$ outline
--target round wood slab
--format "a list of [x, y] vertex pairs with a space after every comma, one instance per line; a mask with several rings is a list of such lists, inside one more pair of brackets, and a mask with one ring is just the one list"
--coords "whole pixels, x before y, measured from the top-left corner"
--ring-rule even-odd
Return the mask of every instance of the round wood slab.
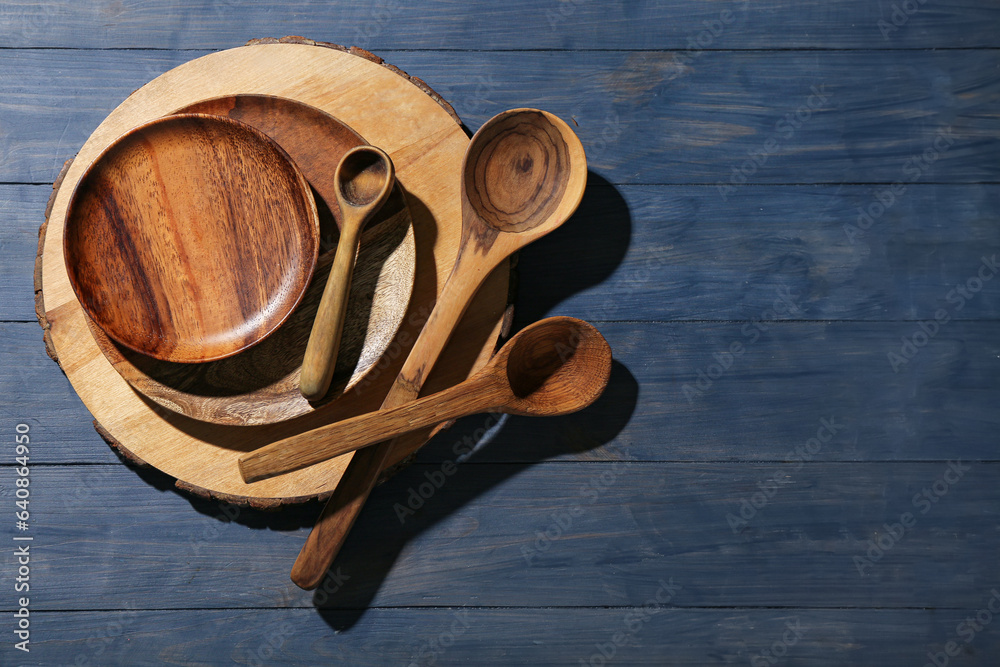
[[[242, 95], [211, 99], [183, 108], [180, 112], [226, 116], [261, 130], [288, 153], [312, 187], [318, 208], [322, 211], [320, 231], [325, 251], [320, 256], [315, 276], [298, 308], [279, 330], [259, 345], [226, 359], [194, 365], [165, 362], [134, 353], [115, 344], [91, 321], [91, 330], [100, 348], [118, 371], [134, 388], [164, 407], [199, 420], [231, 425], [257, 425], [277, 422], [312, 412], [314, 408], [299, 391], [299, 373], [310, 332], [335, 253], [341, 219], [333, 176], [341, 158], [348, 150], [366, 143], [361, 136], [329, 114], [296, 101], [272, 96]], [[352, 282], [347, 315], [337, 367], [328, 400], [355, 401], [351, 390], [377, 369], [376, 364], [392, 342], [404, 320], [412, 294], [416, 264], [415, 240], [405, 196], [398, 187], [364, 232]]]
[[[258, 506], [274, 506], [328, 495], [335, 487], [352, 455], [345, 455], [310, 468], [249, 485], [242, 482], [236, 464], [239, 455], [272, 441], [349, 416], [378, 408], [450, 272], [457, 253], [461, 235], [460, 166], [469, 139], [451, 108], [424, 84], [363, 51], [292, 38], [264, 41], [198, 58], [161, 75], [132, 94], [101, 123], [55, 185], [36, 269], [37, 307], [50, 354], [54, 356], [95, 419], [99, 431], [126, 454], [176, 477], [178, 486], [200, 494]], [[232, 426], [204, 423], [164, 409], [135, 392], [104, 356], [91, 334], [81, 307], [70, 287], [61, 250], [68, 197], [86, 168], [117, 136], [140, 124], [205, 100], [238, 94], [275, 95], [308, 104], [336, 117], [391, 155], [412, 216], [416, 246], [416, 277], [410, 306], [402, 328], [373, 373], [351, 391], [356, 397], [348, 408], [338, 400], [293, 420], [262, 426]], [[465, 379], [491, 357], [505, 322], [508, 303], [510, 264], [505, 261], [484, 284], [427, 382], [424, 393], [435, 392]], [[394, 465], [424, 443], [426, 433], [395, 452]]]

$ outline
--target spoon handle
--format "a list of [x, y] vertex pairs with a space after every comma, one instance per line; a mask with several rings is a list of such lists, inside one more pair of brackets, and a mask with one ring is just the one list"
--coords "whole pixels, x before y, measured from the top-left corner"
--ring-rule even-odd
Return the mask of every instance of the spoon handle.
[[[338, 553], [395, 445], [404, 435], [393, 439], [356, 451], [342, 477], [307, 539], [291, 571], [291, 578], [301, 589], [312, 590], [318, 586]], [[416, 399], [430, 371], [479, 287], [491, 271], [510, 251], [499, 254], [487, 262], [489, 255], [477, 258], [477, 262], [462, 262], [470, 241], [466, 239], [442, 293], [382, 405], [382, 409], [397, 407]]]
[[336, 251], [335, 257], [311, 331], [304, 356], [300, 378], [300, 389], [306, 399], [312, 401], [321, 399], [328, 391], [336, 365], [346, 315], [348, 298], [359, 245], [363, 220], [364, 215], [349, 207], [343, 207], [343, 227]]
[[315, 429], [307, 433], [271, 444], [239, 458], [239, 468], [244, 481], [250, 483], [303, 468], [351, 451], [422, 428], [472, 414], [501, 409], [506, 397], [502, 389], [491, 382], [489, 375], [478, 374], [471, 379], [438, 393], [407, 403], [401, 406], [360, 415]]

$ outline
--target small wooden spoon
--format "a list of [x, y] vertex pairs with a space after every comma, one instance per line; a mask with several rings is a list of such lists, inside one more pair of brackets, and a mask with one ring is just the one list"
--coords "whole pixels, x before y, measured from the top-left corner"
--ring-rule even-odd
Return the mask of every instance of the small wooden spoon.
[[[480, 285], [498, 264], [522, 247], [561, 226], [579, 206], [586, 185], [587, 165], [582, 143], [565, 122], [553, 115], [537, 109], [517, 109], [504, 112], [487, 121], [471, 139], [462, 166], [462, 241], [453, 269], [433, 310], [381, 407], [386, 410], [415, 400], [431, 370]], [[308, 590], [317, 587], [334, 559], [376, 481], [393, 445], [393, 440], [355, 452], [348, 467], [306, 541], [292, 569], [291, 578], [299, 586]]]
[[336, 365], [347, 307], [347, 301], [362, 231], [367, 223], [378, 211], [388, 198], [394, 183], [394, 166], [388, 155], [380, 149], [370, 146], [358, 146], [345, 154], [338, 165], [335, 176], [336, 192], [342, 218], [342, 227], [334, 262], [316, 315], [306, 349], [300, 379], [300, 390], [306, 399], [312, 401], [321, 399], [328, 391]]
[[398, 407], [357, 416], [310, 432], [306, 435], [276, 442], [240, 458], [239, 467], [244, 480], [249, 483], [300, 469], [342, 454], [418, 429], [476, 413], [495, 412], [532, 416], [554, 416], [572, 413], [587, 407], [600, 396], [608, 382], [612, 358], [610, 346], [594, 327], [578, 319], [567, 317], [553, 317], [536, 322], [517, 334], [481, 369], [471, 378], [446, 390]]

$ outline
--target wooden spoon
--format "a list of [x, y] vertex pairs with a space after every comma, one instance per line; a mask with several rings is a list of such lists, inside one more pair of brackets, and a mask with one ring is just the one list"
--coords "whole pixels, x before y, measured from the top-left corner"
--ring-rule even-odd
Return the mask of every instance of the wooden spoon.
[[449, 389], [395, 408], [364, 414], [313, 430], [304, 435], [276, 442], [240, 458], [240, 472], [247, 483], [290, 472], [407, 432], [476, 413], [495, 412], [532, 416], [554, 416], [572, 413], [587, 407], [601, 395], [609, 380], [612, 354], [609, 345], [594, 327], [578, 319], [567, 317], [553, 317], [536, 322], [517, 334], [473, 377]]
[[393, 163], [385, 152], [372, 146], [358, 146], [345, 154], [338, 165], [335, 176], [336, 193], [342, 219], [342, 227], [334, 262], [313, 324], [304, 357], [300, 378], [300, 390], [307, 400], [314, 401], [323, 398], [330, 386], [338, 355], [347, 307], [347, 301], [362, 231], [367, 223], [378, 211], [389, 197], [395, 180]]
[[[463, 225], [462, 242], [453, 268], [436, 305], [382, 405], [383, 410], [414, 401], [474, 294], [491, 271], [510, 254], [562, 225], [578, 207], [586, 185], [587, 165], [582, 144], [566, 123], [550, 113], [533, 109], [515, 109], [499, 114], [485, 123], [471, 140], [462, 165], [462, 197]], [[392, 448], [392, 441], [357, 451], [293, 565], [291, 579], [306, 590], [316, 588], [333, 561], [370, 492]]]

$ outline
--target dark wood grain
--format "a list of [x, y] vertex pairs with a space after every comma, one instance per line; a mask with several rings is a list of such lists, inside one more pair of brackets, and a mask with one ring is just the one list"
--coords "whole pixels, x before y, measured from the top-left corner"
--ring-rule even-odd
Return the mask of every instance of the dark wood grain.
[[[996, 322], [951, 321], [907, 365], [895, 374], [887, 354], [902, 347], [901, 338], [920, 331], [918, 322], [761, 323], [767, 330], [743, 336], [744, 323], [599, 323], [616, 359], [608, 390], [591, 408], [572, 416], [548, 419], [508, 418], [502, 430], [512, 434], [502, 447], [484, 448], [480, 461], [537, 461], [539, 445], [546, 456], [574, 460], [621, 458], [621, 447], [627, 445], [629, 455], [643, 461], [783, 460], [816, 433], [821, 418], [835, 418], [847, 425], [851, 436], [825, 445], [815, 458], [826, 461], [892, 461], [996, 458], [996, 434], [1000, 418], [992, 407], [1000, 398], [1000, 389], [990, 380], [998, 373]], [[12, 397], [4, 407], [10, 414], [33, 418], [49, 432], [40, 460], [52, 463], [75, 463], [113, 460], [103, 443], [87, 426], [91, 418], [55, 365], [46, 357], [36, 324], [0, 324], [0, 355], [19, 362], [0, 365], [0, 392]], [[496, 425], [496, 418], [474, 417], [437, 439], [420, 456], [426, 462], [452, 461], [482, 433], [484, 424]], [[698, 390], [699, 372], [706, 374], [735, 340], [746, 347], [728, 371], [689, 402], [683, 386]], [[247, 448], [268, 443], [266, 435], [247, 429]]]
[[[975, 275], [984, 259], [1000, 253], [1000, 228], [995, 211], [1000, 210], [1000, 188], [991, 185], [911, 184], [881, 216], [870, 221], [859, 212], [871, 207], [886, 188], [878, 186], [752, 186], [724, 199], [713, 186], [610, 186], [592, 181], [577, 216], [556, 233], [523, 251], [521, 266], [522, 285], [517, 318], [523, 325], [555, 312], [600, 321], [749, 320], [753, 319], [894, 321], [932, 318], [936, 309], [954, 307], [947, 296]], [[991, 280], [955, 314], [963, 319], [1000, 319], [1000, 281]]]
[[471, 11], [456, 12], [453, 3], [443, 0], [425, 2], [419, 7], [392, 1], [363, 5], [343, 1], [303, 0], [293, 5], [274, 3], [263, 5], [233, 0], [206, 3], [195, 0], [175, 0], [167, 8], [143, 4], [104, 2], [85, 6], [66, 0], [37, 4], [23, 0], [4, 4], [5, 33], [0, 46], [24, 48], [38, 47], [117, 48], [198, 49], [231, 46], [262, 35], [302, 34], [375, 50], [414, 49], [474, 51], [486, 49], [550, 49], [587, 51], [595, 49], [724, 49], [849, 48], [854, 49], [1000, 47], [993, 25], [999, 20], [995, 6], [965, 0], [941, 0], [932, 6], [916, 2], [904, 12], [901, 2], [881, 5], [864, 0], [851, 0], [834, 4], [789, 3], [782, 0], [731, 0], [708, 4], [698, 0], [589, 2], [584, 0], [541, 2], [518, 0], [501, 4], [477, 3]]
[[[984, 606], [950, 610], [680, 609], [649, 606], [596, 609], [372, 609], [356, 626], [353, 612], [328, 612], [321, 616], [308, 610], [238, 610], [144, 611], [39, 613], [37, 621], [40, 640], [33, 650], [41, 661], [66, 656], [105, 660], [109, 664], [160, 665], [165, 659], [181, 664], [202, 664], [208, 654], [252, 664], [266, 656], [266, 665], [307, 667], [334, 659], [350, 665], [381, 667], [386, 664], [515, 664], [579, 666], [581, 660], [598, 663], [608, 653], [619, 664], [660, 666], [664, 664], [703, 667], [708, 653], [717, 664], [746, 664], [756, 656], [766, 665], [773, 643], [785, 637], [794, 642], [782, 656], [791, 663], [807, 665], [844, 664], [878, 667], [893, 664], [921, 665], [928, 661], [927, 653], [942, 654], [947, 642], [959, 640], [954, 629]], [[996, 634], [988, 631], [976, 634], [955, 662], [971, 667], [991, 667], [1000, 647]], [[660, 583], [648, 582], [652, 600]], [[333, 634], [332, 628], [351, 627], [350, 631]], [[984, 590], [981, 603], [989, 602], [990, 592]]]
[[[299, 34], [372, 48], [445, 94], [471, 129], [507, 107], [536, 106], [566, 117], [583, 141], [592, 165], [591, 186], [574, 220], [521, 253], [516, 329], [554, 312], [598, 321], [617, 356], [608, 390], [590, 409], [561, 419], [470, 417], [430, 444], [407, 474], [377, 490], [319, 594], [302, 593], [285, 577], [314, 515], [304, 507], [269, 515], [179, 496], [168, 480], [109, 465], [63, 465], [114, 461], [65, 378], [46, 356], [35, 326], [0, 323], [0, 408], [9, 421], [29, 420], [41, 443], [31, 485], [39, 497], [32, 654], [13, 655], [17, 664], [582, 664], [707, 664], [996, 665], [996, 620], [964, 642], [957, 629], [987, 606], [996, 581], [996, 463], [977, 464], [923, 515], [912, 496], [942, 476], [949, 461], [996, 460], [998, 281], [992, 280], [897, 374], [885, 354], [948, 302], [946, 295], [999, 249], [997, 6], [971, 0], [793, 3], [786, 0], [627, 2], [558, 1], [377, 3], [198, 0], [76, 3], [12, 1], [0, 7], [0, 87], [0, 182], [48, 184], [106, 115], [135, 88], [189, 59], [263, 35]], [[31, 321], [30, 265], [45, 198], [26, 186], [0, 184], [0, 320]], [[694, 404], [681, 393], [753, 319], [761, 319], [786, 287], [799, 310], [782, 314]], [[903, 166], [949, 125], [957, 139], [853, 244], [844, 231], [891, 183], [908, 178]], [[547, 550], [528, 564], [520, 552], [564, 514], [617, 461], [631, 463]], [[684, 588], [607, 659], [608, 643], [658, 587], [660, 573]], [[850, 561], [908, 510], [919, 522], [862, 578]], [[394, 508], [477, 442], [481, 445], [401, 526]], [[787, 481], [737, 536], [725, 516], [777, 478]], [[789, 137], [775, 126], [822, 85], [832, 95]], [[829, 416], [846, 425], [800, 469], [793, 458]], [[726, 182], [773, 137], [779, 143], [743, 186], [729, 190]], [[765, 652], [785, 635], [796, 641], [781, 657]]]
[[[658, 579], [672, 579], [685, 588], [670, 603], [678, 607], [891, 608], [976, 609], [998, 584], [994, 555], [1000, 547], [996, 518], [987, 511], [1000, 500], [1000, 464], [962, 460], [960, 477], [934, 503], [921, 496], [950, 470], [949, 462], [709, 464], [618, 462], [477, 465], [474, 457], [446, 476], [447, 481], [414, 511], [407, 498], [441, 466], [413, 465], [373, 491], [332, 572], [316, 596], [297, 589], [287, 579], [289, 561], [306, 537], [316, 506], [267, 513], [185, 497], [163, 486], [161, 477], [141, 478], [125, 466], [37, 467], [32, 473], [35, 536], [32, 563], [34, 611], [61, 610], [319, 607], [357, 611], [373, 607], [540, 607], [641, 605], [656, 591]], [[908, 511], [916, 522], [885, 552], [859, 571], [855, 556], [867, 560], [868, 540], [877, 540]], [[780, 486], [745, 525], [729, 522], [764, 484]], [[16, 473], [10, 467], [0, 469], [0, 483], [9, 491]], [[11, 521], [0, 533], [8, 542], [15, 531]], [[0, 562], [12, 562], [11, 549]]]
[[[986, 185], [915, 184], [886, 213], [857, 236], [858, 207], [868, 207], [883, 188], [868, 186], [745, 187], [737, 196], [722, 199], [714, 186], [612, 186], [593, 177], [577, 214], [563, 228], [522, 251], [521, 273], [523, 285], [516, 314], [522, 326], [554, 312], [594, 320], [748, 320], [770, 310], [782, 289], [794, 294], [799, 311], [782, 312], [781, 319], [885, 321], [929, 317], [946, 302], [947, 292], [970, 277], [982, 258], [1000, 251], [1000, 229], [989, 212], [1000, 208], [1000, 187]], [[46, 186], [0, 186], [0, 208], [7, 217], [0, 234], [5, 254], [0, 270], [10, 280], [1, 295], [4, 320], [34, 321], [29, 268], [37, 241], [37, 225], [50, 189]], [[962, 319], [1000, 319], [1000, 282], [992, 281], [962, 309]], [[325, 252], [316, 271], [322, 273], [328, 265]]]
[[307, 181], [285, 152], [262, 132], [248, 125], [217, 116], [192, 114], [173, 116], [143, 125], [120, 138], [89, 167], [73, 192], [64, 234], [64, 253], [70, 281], [87, 315], [109, 336], [132, 351], [165, 361], [187, 363], [218, 360], [249, 348], [276, 330], [298, 305], [312, 277], [319, 248], [319, 218]]
[[[590, 169], [613, 183], [728, 183], [753, 153], [766, 152], [767, 160], [747, 177], [750, 183], [891, 183], [913, 177], [903, 168], [909, 158], [922, 155], [948, 127], [956, 141], [920, 174], [917, 182], [972, 183], [1000, 181], [1000, 144], [995, 107], [1000, 81], [991, 50], [957, 49], [890, 52], [743, 52], [707, 51], [683, 67], [676, 62], [677, 52], [594, 52], [581, 59], [574, 53], [546, 52], [469, 53], [404, 51], [392, 54], [393, 64], [419, 75], [450, 101], [470, 129], [505, 109], [528, 106], [545, 109], [569, 121], [586, 148]], [[13, 51], [4, 54], [15, 103], [5, 114], [7, 125], [6, 158], [0, 165], [0, 182], [49, 182], [102, 119], [133, 90], [165, 70], [203, 54], [199, 52]], [[789, 119], [802, 107], [809, 120], [796, 127]], [[67, 115], [64, 96], [74, 96], [79, 106]], [[52, 84], [41, 88], [28, 83], [44, 78]]]

